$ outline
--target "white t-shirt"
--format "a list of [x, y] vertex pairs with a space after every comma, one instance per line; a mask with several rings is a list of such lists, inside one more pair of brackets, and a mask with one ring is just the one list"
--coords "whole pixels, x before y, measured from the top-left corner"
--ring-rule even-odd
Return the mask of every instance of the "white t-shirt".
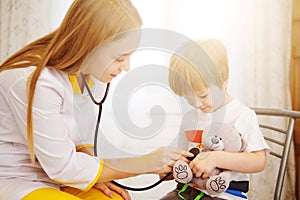
[[37, 83], [33, 106], [34, 132], [34, 149], [37, 160], [35, 164], [31, 164], [27, 142], [26, 130], [27, 106], [27, 100], [26, 87], [28, 77], [34, 69], [34, 66], [29, 68], [17, 69], [4, 71], [0, 73], [0, 200], [18, 200], [30, 192], [38, 188], [45, 187], [52, 187], [57, 188], [61, 185], [65, 185], [85, 190], [89, 189], [93, 185], [97, 178], [101, 174], [103, 163], [100, 158], [92, 157], [80, 152], [76, 152], [76, 147], [83, 145], [89, 139], [85, 136], [80, 136], [75, 120], [73, 102], [73, 90], [67, 74], [51, 68], [45, 68], [42, 72], [40, 77]]
[[[183, 119], [178, 138], [178, 146], [183, 149], [188, 149], [190, 144], [187, 139], [185, 135], [185, 131], [188, 130], [199, 129], [204, 130], [203, 134], [203, 138], [205, 138], [205, 134], [216, 124], [226, 124], [226, 126], [231, 126], [235, 128], [240, 133], [242, 138], [246, 143], [246, 147], [244, 151], [247, 152], [257, 151], [270, 148], [264, 139], [258, 124], [256, 115], [254, 111], [242, 104], [236, 100], [232, 100], [223, 107], [212, 113], [204, 113], [197, 109], [193, 109], [186, 114]], [[240, 181], [249, 180], [249, 174], [236, 172], [232, 172], [231, 180]], [[228, 199], [244, 199], [239, 197], [231, 195], [225, 192], [217, 197]]]

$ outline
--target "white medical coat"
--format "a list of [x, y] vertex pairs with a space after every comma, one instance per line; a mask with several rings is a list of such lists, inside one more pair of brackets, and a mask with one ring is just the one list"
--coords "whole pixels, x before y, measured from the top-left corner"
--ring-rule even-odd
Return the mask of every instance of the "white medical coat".
[[76, 152], [76, 147], [83, 145], [87, 142], [85, 136], [80, 136], [75, 120], [73, 102], [73, 90], [67, 74], [52, 68], [45, 68], [42, 72], [40, 77], [37, 83], [33, 106], [34, 149], [37, 160], [35, 164], [31, 163], [27, 142], [26, 130], [27, 106], [26, 86], [28, 77], [34, 69], [34, 67], [9, 70], [0, 73], [0, 200], [18, 200], [28, 193], [38, 188], [45, 187], [52, 187], [57, 188], [61, 185], [66, 185], [84, 190], [88, 190], [95, 182], [100, 175], [102, 170], [103, 163], [100, 158], [92, 157], [80, 152]]

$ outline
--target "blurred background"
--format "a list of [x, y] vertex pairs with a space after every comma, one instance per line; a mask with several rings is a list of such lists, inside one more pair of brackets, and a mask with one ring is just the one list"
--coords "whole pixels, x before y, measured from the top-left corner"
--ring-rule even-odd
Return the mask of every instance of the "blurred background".
[[[300, 110], [300, 0], [180, 0], [132, 0], [143, 20], [143, 28], [157, 28], [171, 30], [192, 39], [201, 38], [216, 38], [222, 40], [226, 46], [228, 52], [230, 72], [229, 85], [229, 90], [232, 96], [251, 107], [260, 107], [290, 109]], [[130, 100], [127, 111], [130, 118], [136, 126], [147, 126], [153, 117], [150, 112], [152, 107], [158, 105], [164, 109], [167, 120], [159, 137], [154, 140], [142, 141], [119, 133], [115, 123], [111, 108], [113, 91], [127, 74], [123, 74], [112, 83], [112, 88], [104, 109], [102, 131], [110, 133], [105, 135], [110, 145], [133, 154], [141, 154], [149, 151], [161, 145], [169, 145], [180, 125], [182, 113], [178, 101], [164, 88], [156, 86], [142, 88], [134, 93]], [[0, 0], [0, 63], [17, 50], [32, 41], [56, 29], [59, 25], [72, 1], [73, 0]], [[285, 199], [299, 199], [299, 161], [300, 127], [298, 122], [295, 129], [294, 147], [291, 152], [289, 167], [286, 180]], [[168, 52], [156, 50], [143, 50], [133, 54], [131, 62], [131, 69], [153, 64], [167, 66], [170, 55]], [[163, 183], [157, 188], [144, 192], [132, 192], [133, 199], [158, 199], [174, 187], [176, 183], [172, 182]], [[268, 186], [266, 182], [256, 177], [252, 185], [251, 199], [269, 199], [264, 192]], [[132, 186], [143, 186], [151, 183], [158, 178], [149, 174], [121, 181]], [[99, 151], [107, 143], [99, 141]], [[275, 173], [272, 169], [268, 169], [269, 177]]]

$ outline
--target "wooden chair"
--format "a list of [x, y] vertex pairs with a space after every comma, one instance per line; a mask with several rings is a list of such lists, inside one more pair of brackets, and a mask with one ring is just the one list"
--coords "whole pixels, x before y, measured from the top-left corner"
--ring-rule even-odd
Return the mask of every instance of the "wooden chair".
[[[266, 108], [253, 108], [256, 113], [258, 117], [258, 121], [264, 136], [266, 140], [269, 144], [271, 146], [271, 150], [270, 155], [280, 159], [280, 163], [276, 181], [275, 186], [273, 200], [280, 200], [286, 171], [290, 148], [292, 143], [293, 137], [293, 132], [294, 124], [296, 119], [300, 119], [300, 112], [291, 110], [274, 109]], [[284, 118], [285, 122], [287, 126], [283, 128], [278, 126], [278, 124], [274, 123], [270, 123], [271, 118], [275, 118], [276, 121], [280, 118]], [[272, 145], [276, 145], [280, 147], [281, 151], [279, 152], [272, 149]]]

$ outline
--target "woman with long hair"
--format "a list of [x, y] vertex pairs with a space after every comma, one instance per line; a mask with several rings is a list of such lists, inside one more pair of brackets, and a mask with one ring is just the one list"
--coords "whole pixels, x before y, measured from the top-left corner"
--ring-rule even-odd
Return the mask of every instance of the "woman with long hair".
[[83, 143], [79, 135], [78, 121], [75, 117], [74, 111], [75, 103], [73, 96], [74, 82], [79, 87], [79, 94], [83, 89], [83, 82], [80, 73], [89, 79], [108, 83], [122, 71], [129, 71], [129, 62], [130, 56], [137, 47], [140, 37], [140, 29], [142, 24], [139, 14], [129, 0], [75, 0], [71, 6], [58, 29], [51, 33], [29, 44], [4, 61], [0, 67], [0, 199], [10, 200], [65, 199], [104, 199], [108, 198], [121, 199], [130, 199], [128, 192], [112, 184], [110, 180], [125, 178], [146, 173], [165, 173], [171, 171], [171, 167], [175, 160], [184, 158], [190, 154], [174, 149], [163, 147], [145, 155], [137, 157], [114, 159], [103, 159], [93, 156], [93, 152], [89, 150], [90, 146]]

